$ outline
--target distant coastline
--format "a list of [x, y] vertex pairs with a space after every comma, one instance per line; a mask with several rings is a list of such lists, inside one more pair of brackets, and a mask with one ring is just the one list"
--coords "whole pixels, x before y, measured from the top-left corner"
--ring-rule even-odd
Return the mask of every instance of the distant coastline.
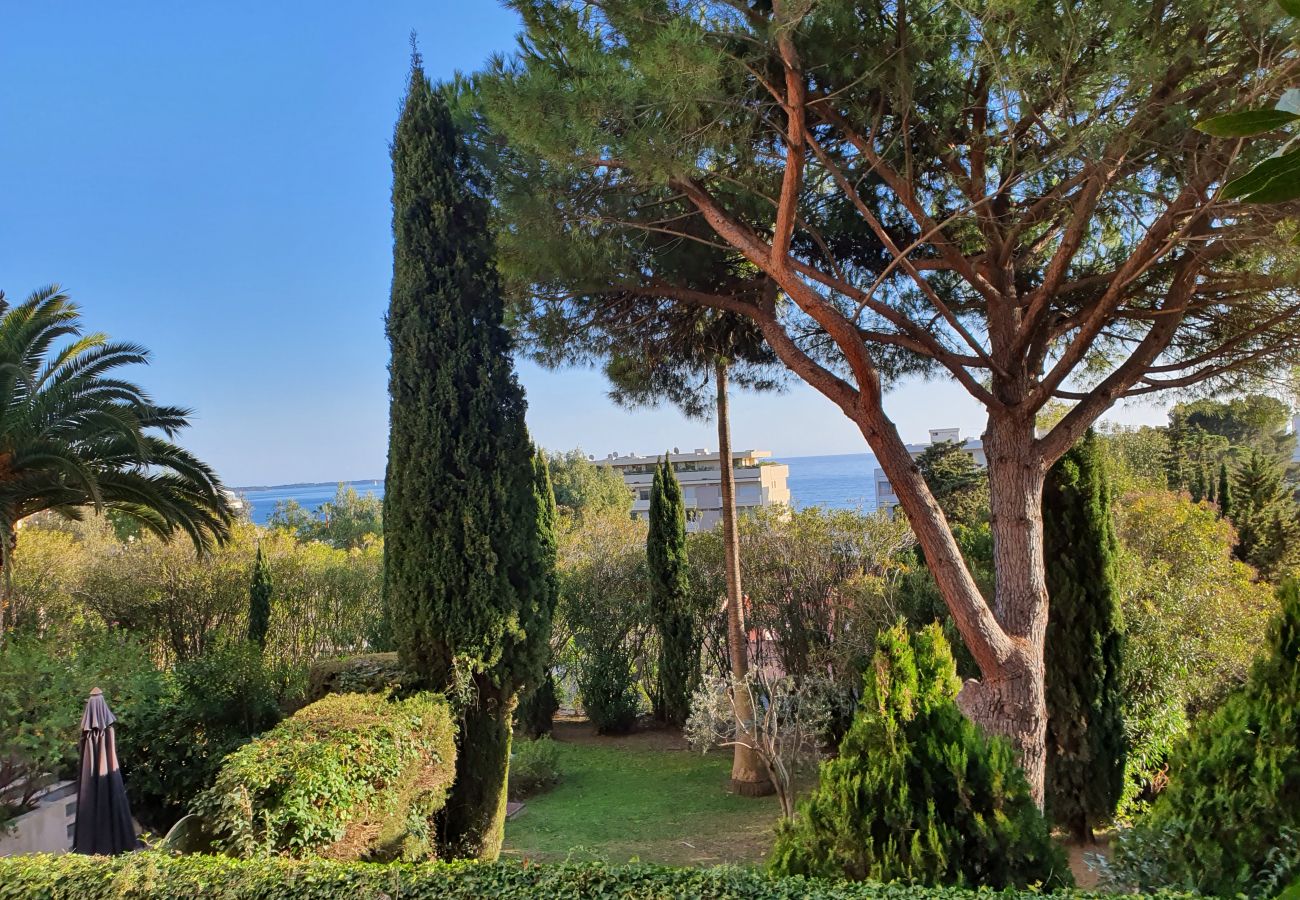
[[[776, 456], [772, 461], [789, 465], [788, 483], [796, 509], [814, 506], [842, 509], [859, 509], [870, 512], [875, 508], [874, 480], [875, 458], [870, 452], [817, 456]], [[292, 502], [308, 511], [316, 510], [321, 504], [332, 500], [339, 485], [352, 488], [362, 495], [369, 493], [382, 497], [385, 488], [382, 478], [236, 487], [230, 489], [248, 501], [252, 520], [258, 524], [265, 524], [278, 504]]]

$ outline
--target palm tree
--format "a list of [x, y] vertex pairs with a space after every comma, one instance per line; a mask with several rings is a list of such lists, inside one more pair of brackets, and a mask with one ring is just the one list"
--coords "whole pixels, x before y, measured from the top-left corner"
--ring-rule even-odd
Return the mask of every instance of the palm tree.
[[[137, 345], [110, 341], [104, 334], [82, 334], [79, 308], [55, 285], [37, 290], [23, 303], [12, 307], [0, 291], [0, 562], [7, 586], [10, 557], [17, 543], [17, 523], [37, 512], [50, 511], [77, 520], [87, 511], [116, 510], [165, 539], [183, 531], [200, 552], [227, 538], [233, 515], [228, 497], [213, 470], [171, 440], [187, 425], [188, 409], [155, 405], [141, 388], [116, 376], [115, 369], [148, 362], [148, 351]], [[0, 603], [0, 637], [4, 634], [7, 603]]]

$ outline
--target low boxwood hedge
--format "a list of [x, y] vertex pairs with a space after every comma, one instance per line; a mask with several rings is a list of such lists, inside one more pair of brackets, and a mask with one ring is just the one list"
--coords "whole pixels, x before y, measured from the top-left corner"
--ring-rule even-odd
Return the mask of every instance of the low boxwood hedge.
[[[894, 900], [971, 900], [997, 897], [1030, 900], [1042, 894], [1009, 891], [1001, 893], [817, 880], [798, 877], [776, 878], [751, 870], [726, 867], [702, 869], [639, 865], [612, 866], [599, 863], [533, 865], [514, 863], [345, 863], [323, 860], [298, 861], [281, 858], [238, 860], [216, 856], [170, 856], [155, 852], [143, 852], [112, 858], [72, 856], [31, 856], [0, 859], [0, 900], [173, 900], [178, 897], [217, 900], [506, 900], [577, 900], [582, 897], [609, 900]], [[1064, 898], [1101, 898], [1109, 895], [1070, 891], [1052, 895]], [[1164, 894], [1155, 896], [1172, 900], [1189, 895]], [[1141, 900], [1141, 895], [1123, 895], [1125, 900]]]
[[429, 818], [441, 808], [454, 775], [455, 731], [447, 703], [440, 695], [420, 694], [398, 701], [378, 694], [335, 694], [311, 704], [226, 758], [212, 787], [195, 799], [192, 809], [213, 849], [240, 858], [270, 853], [294, 856], [318, 855], [341, 860], [419, 859], [429, 856]]

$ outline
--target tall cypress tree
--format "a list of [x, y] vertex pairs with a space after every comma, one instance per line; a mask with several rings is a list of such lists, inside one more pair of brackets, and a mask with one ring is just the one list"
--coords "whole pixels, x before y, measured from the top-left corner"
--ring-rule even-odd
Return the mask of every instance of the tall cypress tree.
[[272, 584], [269, 566], [259, 543], [256, 554], [249, 594], [248, 639], [260, 648], [264, 650], [270, 621], [272, 589]]
[[524, 424], [525, 400], [513, 370], [481, 178], [463, 144], [444, 97], [427, 80], [417, 54], [392, 147], [394, 267], [387, 331], [393, 353], [390, 368], [390, 438], [384, 510], [386, 539], [384, 593], [401, 659], [428, 688], [447, 692], [461, 711], [455, 782], [438, 825], [442, 855], [496, 858], [502, 841], [513, 708], [520, 688], [539, 681], [548, 641], [553, 592], [539, 530], [539, 504], [532, 448]]
[[1232, 516], [1232, 489], [1226, 462], [1221, 462], [1219, 470], [1218, 479], [1219, 483], [1217, 501], [1219, 508], [1220, 516], [1226, 518]]
[[652, 608], [660, 640], [656, 713], [663, 721], [683, 725], [690, 714], [690, 702], [698, 664], [699, 652], [690, 605], [684, 500], [680, 486], [666, 452], [655, 471], [650, 497], [647, 557], [650, 580]]
[[[543, 577], [548, 608], [553, 610], [558, 598], [558, 578], [556, 572], [557, 546], [556, 528], [557, 507], [546, 455], [540, 448], [534, 455], [534, 487], [537, 499], [538, 529]], [[558, 691], [551, 669], [554, 661], [549, 646], [544, 654], [543, 673], [539, 680], [529, 685], [521, 697], [515, 719], [520, 729], [532, 739], [552, 732], [554, 715], [559, 705]]]
[[1111, 509], [1111, 491], [1098, 438], [1091, 432], [1050, 470], [1043, 502], [1045, 559], [1050, 611], [1046, 642], [1046, 687], [1048, 712], [1046, 789], [1048, 813], [1078, 839], [1091, 839], [1093, 828], [1113, 815], [1121, 791], [1126, 754], [1121, 687], [1122, 619], [1115, 585], [1117, 541]]

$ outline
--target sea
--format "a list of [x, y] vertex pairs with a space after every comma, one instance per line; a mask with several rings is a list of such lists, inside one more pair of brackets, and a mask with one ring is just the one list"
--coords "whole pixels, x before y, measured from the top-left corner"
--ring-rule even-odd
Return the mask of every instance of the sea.
[[[795, 507], [802, 508], [820, 506], [825, 508], [875, 510], [874, 484], [875, 458], [869, 453], [839, 455], [795, 457], [774, 457], [774, 461], [786, 464], [789, 468], [788, 483]], [[341, 482], [328, 482], [239, 488], [233, 489], [250, 505], [252, 521], [265, 525], [279, 501], [294, 500], [306, 510], [312, 511], [333, 498]], [[383, 480], [342, 481], [362, 495], [369, 493], [383, 497]]]

